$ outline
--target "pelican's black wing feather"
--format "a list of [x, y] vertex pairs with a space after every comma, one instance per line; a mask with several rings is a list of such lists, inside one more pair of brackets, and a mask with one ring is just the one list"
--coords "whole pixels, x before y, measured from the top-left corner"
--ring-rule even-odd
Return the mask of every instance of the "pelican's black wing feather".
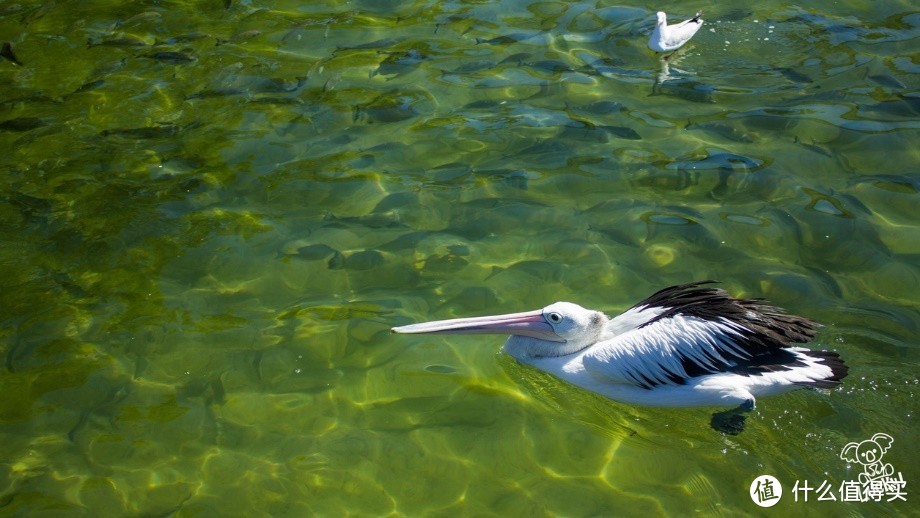
[[657, 292], [635, 305], [634, 308], [661, 308], [665, 310], [644, 324], [646, 326], [658, 321], [680, 314], [712, 321], [728, 321], [744, 329], [744, 338], [741, 345], [752, 354], [772, 349], [788, 347], [795, 343], [807, 343], [815, 337], [819, 324], [805, 317], [787, 314], [781, 309], [770, 305], [761, 299], [736, 299], [722, 289], [702, 286], [718, 282], [706, 280], [666, 288]]
[[[794, 344], [808, 342], [815, 337], [818, 324], [807, 318], [787, 314], [781, 309], [767, 304], [760, 299], [736, 299], [721, 289], [705, 286], [715, 281], [699, 281], [660, 290], [634, 306], [625, 313], [648, 314], [648, 320], [631, 331], [626, 332], [600, 344], [584, 358], [584, 365], [592, 374], [610, 380], [630, 383], [647, 388], [665, 384], [682, 384], [695, 377], [727, 372], [745, 375], [754, 375], [806, 366], [802, 356], [790, 348]], [[824, 363], [831, 363], [831, 358], [816, 357]]]

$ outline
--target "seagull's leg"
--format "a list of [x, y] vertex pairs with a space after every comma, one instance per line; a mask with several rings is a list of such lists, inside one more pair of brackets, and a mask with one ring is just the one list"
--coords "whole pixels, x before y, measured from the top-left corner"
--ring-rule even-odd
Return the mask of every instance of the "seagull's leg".
[[736, 435], [740, 433], [744, 430], [746, 415], [755, 408], [755, 399], [749, 399], [737, 407], [729, 410], [715, 413], [711, 419], [711, 424], [712, 428], [719, 432], [730, 435]]
[[683, 50], [687, 48], [687, 44], [678, 48], [669, 54], [665, 55], [662, 59], [665, 61], [671, 62], [675, 64], [682, 60], [675, 59], [683, 56], [684, 52]]

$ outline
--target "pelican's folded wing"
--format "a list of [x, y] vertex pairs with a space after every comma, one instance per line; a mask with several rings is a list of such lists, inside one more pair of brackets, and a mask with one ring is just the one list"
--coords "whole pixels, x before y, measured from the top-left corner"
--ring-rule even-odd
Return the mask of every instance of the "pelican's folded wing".
[[583, 361], [586, 371], [599, 381], [631, 384], [647, 388], [665, 384], [683, 384], [692, 377], [729, 371], [749, 363], [754, 355], [745, 348], [743, 331], [729, 321], [714, 321], [691, 316], [676, 315], [628, 332], [608, 341], [598, 343], [584, 356]]
[[623, 315], [635, 320], [637, 315], [647, 314], [651, 317], [640, 325], [593, 346], [583, 357], [584, 368], [596, 379], [610, 383], [626, 383], [648, 388], [664, 384], [683, 384], [694, 377], [725, 372], [752, 374], [786, 369], [801, 365], [800, 357], [789, 348], [792, 344], [807, 342], [815, 336], [817, 324], [806, 318], [790, 315], [757, 299], [734, 299], [721, 289], [701, 287], [710, 280], [660, 290]]

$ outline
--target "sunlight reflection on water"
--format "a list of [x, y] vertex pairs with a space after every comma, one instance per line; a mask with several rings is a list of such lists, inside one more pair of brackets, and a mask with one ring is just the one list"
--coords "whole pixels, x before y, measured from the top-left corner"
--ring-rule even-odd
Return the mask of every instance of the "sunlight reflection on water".
[[[920, 115], [912, 55], [918, 17], [887, 1], [870, 13], [848, 1], [821, 10], [770, 4], [707, 14], [707, 30], [665, 65], [644, 47], [654, 14], [641, 5], [600, 7], [585, 2], [273, 2], [257, 6], [229, 0], [210, 4], [16, 4], [0, 8], [0, 25], [9, 40], [1, 62], [3, 159], [4, 360], [1, 411], [0, 507], [14, 515], [45, 511], [117, 514], [236, 514], [257, 509], [271, 515], [418, 514], [746, 514], [755, 509], [745, 492], [753, 477], [769, 472], [785, 483], [848, 476], [839, 448], [881, 431], [897, 438], [889, 458], [909, 481], [920, 479], [914, 431], [918, 317], [917, 138]], [[616, 403], [571, 387], [498, 354], [501, 338], [391, 337], [389, 327], [423, 320], [526, 310], [564, 299], [615, 314], [662, 286], [713, 277], [736, 295], [759, 296], [825, 323], [815, 347], [838, 350], [852, 368], [843, 388], [827, 393], [801, 391], [761, 401], [744, 434], [725, 438], [709, 428], [710, 409], [649, 409]], [[835, 504], [835, 512], [898, 514], [896, 503]], [[821, 508], [785, 501], [777, 506], [814, 515]]]

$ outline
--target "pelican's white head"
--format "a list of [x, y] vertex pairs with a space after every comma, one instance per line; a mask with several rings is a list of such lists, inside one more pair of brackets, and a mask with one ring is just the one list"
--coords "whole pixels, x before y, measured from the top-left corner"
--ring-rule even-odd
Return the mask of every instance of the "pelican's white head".
[[576, 353], [600, 340], [608, 319], [603, 313], [586, 309], [568, 302], [557, 302], [543, 309], [529, 312], [481, 317], [464, 318], [423, 323], [393, 328], [392, 332], [410, 334], [423, 333], [460, 334], [479, 334], [483, 333], [511, 335], [504, 345], [503, 350], [516, 358], [555, 357]]
[[659, 12], [661, 11], [657, 12], [657, 21], [656, 26], [661, 27], [662, 27], [667, 25], [666, 14], [665, 12]]
[[[603, 313], [587, 309], [573, 303], [565, 302], [557, 302], [546, 307], [542, 311], [543, 318], [552, 328], [554, 333], [564, 341], [563, 343], [549, 343], [538, 340], [520, 340], [528, 343], [517, 346], [525, 348], [526, 356], [533, 357], [563, 356], [577, 352], [599, 341], [608, 319]], [[509, 345], [516, 336], [512, 336], [505, 345], [505, 350], [509, 349]], [[510, 354], [517, 356], [509, 350]]]

